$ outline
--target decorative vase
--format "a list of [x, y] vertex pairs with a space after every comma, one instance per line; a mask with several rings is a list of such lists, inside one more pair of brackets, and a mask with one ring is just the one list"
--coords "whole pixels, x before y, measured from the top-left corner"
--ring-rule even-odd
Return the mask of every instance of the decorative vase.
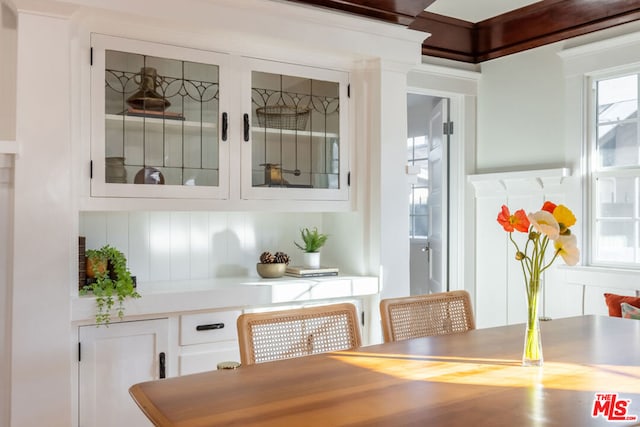
[[86, 272], [86, 276], [91, 279], [95, 279], [97, 275], [105, 273], [108, 269], [108, 260], [105, 258], [100, 258], [86, 257], [85, 260]]
[[259, 275], [263, 278], [277, 278], [281, 277], [285, 274], [286, 268], [286, 263], [256, 263], [256, 269]]
[[132, 95], [127, 100], [127, 102], [132, 108], [144, 111], [163, 111], [171, 105], [170, 102], [157, 92], [157, 89], [159, 81], [157, 71], [155, 68], [149, 67], [142, 67], [139, 73], [135, 76], [134, 81], [139, 82], [140, 85], [139, 90]]
[[527, 316], [522, 364], [524, 366], [543, 366], [543, 357], [538, 310], [540, 295], [540, 280], [530, 279], [527, 288]]
[[320, 252], [304, 252], [304, 266], [310, 268], [320, 268]]

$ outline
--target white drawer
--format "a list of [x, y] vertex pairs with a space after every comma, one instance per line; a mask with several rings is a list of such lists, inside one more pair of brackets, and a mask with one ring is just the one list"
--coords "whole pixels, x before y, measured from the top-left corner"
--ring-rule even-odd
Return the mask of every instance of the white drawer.
[[207, 343], [232, 340], [237, 340], [237, 329], [236, 320], [241, 313], [240, 309], [231, 311], [221, 311], [184, 315], [180, 316], [180, 345], [186, 345]]
[[240, 360], [239, 350], [236, 345], [235, 347], [226, 347], [216, 350], [210, 350], [199, 352], [195, 352], [179, 355], [179, 375], [185, 375], [207, 371], [216, 370], [218, 362], [233, 361], [239, 362]]

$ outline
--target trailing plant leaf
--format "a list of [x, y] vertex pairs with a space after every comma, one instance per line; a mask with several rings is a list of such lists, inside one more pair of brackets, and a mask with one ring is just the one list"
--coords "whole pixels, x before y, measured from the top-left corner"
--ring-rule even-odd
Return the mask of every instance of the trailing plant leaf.
[[91, 264], [95, 266], [106, 261], [106, 269], [94, 268], [93, 273], [95, 281], [83, 287], [79, 293], [85, 296], [88, 292], [92, 292], [96, 299], [96, 314], [95, 318], [98, 325], [104, 324], [108, 326], [111, 320], [111, 314], [115, 307], [118, 318], [123, 319], [125, 310], [124, 303], [127, 297], [132, 298], [141, 298], [135, 289], [133, 284], [133, 280], [126, 264], [126, 259], [123, 253], [117, 249], [108, 245], [106, 245], [101, 248], [96, 250], [87, 250], [86, 255]]

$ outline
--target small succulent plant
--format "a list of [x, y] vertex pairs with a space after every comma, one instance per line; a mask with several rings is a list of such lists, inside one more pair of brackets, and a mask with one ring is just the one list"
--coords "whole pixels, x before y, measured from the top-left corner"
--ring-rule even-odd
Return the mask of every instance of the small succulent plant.
[[314, 252], [318, 252], [321, 247], [325, 244], [328, 238], [327, 234], [320, 233], [316, 227], [312, 228], [314, 229], [304, 228], [300, 230], [302, 241], [303, 239], [304, 244], [302, 245], [294, 241], [294, 243], [297, 247], [305, 252], [309, 253]]

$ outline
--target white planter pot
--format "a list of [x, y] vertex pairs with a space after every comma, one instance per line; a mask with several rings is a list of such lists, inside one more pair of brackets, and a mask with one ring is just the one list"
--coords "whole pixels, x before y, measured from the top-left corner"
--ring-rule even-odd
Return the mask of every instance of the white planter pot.
[[320, 266], [320, 252], [305, 252], [304, 255], [304, 266], [310, 268], [319, 268]]

